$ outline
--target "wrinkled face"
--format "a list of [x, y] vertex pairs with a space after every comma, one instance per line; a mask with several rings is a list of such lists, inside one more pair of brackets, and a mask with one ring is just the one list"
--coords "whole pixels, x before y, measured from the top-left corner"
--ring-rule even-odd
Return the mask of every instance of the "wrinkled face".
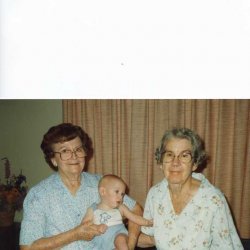
[[125, 184], [118, 180], [113, 180], [106, 183], [105, 187], [101, 187], [100, 190], [100, 194], [104, 203], [111, 208], [115, 208], [122, 204], [124, 195], [125, 195]]
[[85, 162], [85, 158], [84, 156], [86, 155], [82, 147], [82, 145], [81, 141], [79, 137], [77, 137], [73, 139], [72, 140], [61, 143], [57, 143], [53, 145], [53, 151], [56, 152], [54, 157], [51, 160], [54, 165], [58, 167], [58, 171], [61, 176], [73, 176], [80, 175], [84, 168]]
[[192, 171], [193, 171], [198, 167], [193, 163], [192, 158], [192, 147], [191, 142], [186, 139], [175, 138], [171, 138], [166, 144], [166, 148], [165, 146], [166, 153], [164, 154], [163, 161], [161, 167], [164, 173], [165, 178], [167, 179], [170, 184], [183, 184], [190, 178], [191, 178]]

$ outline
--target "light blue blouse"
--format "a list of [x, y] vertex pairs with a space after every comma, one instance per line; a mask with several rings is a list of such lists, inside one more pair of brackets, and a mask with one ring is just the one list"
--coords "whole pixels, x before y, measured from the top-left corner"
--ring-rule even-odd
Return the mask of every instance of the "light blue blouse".
[[[69, 230], [79, 225], [87, 210], [87, 209], [92, 203], [100, 201], [98, 191], [98, 183], [101, 176], [83, 172], [82, 175], [81, 185], [75, 196], [72, 196], [68, 189], [64, 185], [58, 173], [53, 174], [49, 177], [30, 189], [24, 201], [23, 218], [21, 225], [20, 240], [20, 245], [29, 245], [34, 241], [43, 237], [49, 237]], [[85, 241], [81, 240], [69, 244], [61, 249], [65, 250], [69, 249], [73, 250], [82, 249], [88, 250], [93, 249], [92, 241]], [[126, 195], [124, 198], [124, 202], [131, 210], [135, 205], [135, 201]]]
[[229, 208], [224, 196], [220, 190], [211, 185], [204, 175], [195, 173], [193, 173], [193, 177], [200, 180], [201, 184], [198, 191], [192, 199], [179, 215], [175, 214], [169, 192], [167, 180], [165, 179], [151, 188], [147, 196], [144, 213], [144, 218], [153, 219], [154, 223], [153, 227], [142, 227], [142, 232], [155, 237], [156, 245], [157, 249], [164, 250], [168, 249], [189, 250], [197, 249], [198, 250], [244, 250], [235, 228]]

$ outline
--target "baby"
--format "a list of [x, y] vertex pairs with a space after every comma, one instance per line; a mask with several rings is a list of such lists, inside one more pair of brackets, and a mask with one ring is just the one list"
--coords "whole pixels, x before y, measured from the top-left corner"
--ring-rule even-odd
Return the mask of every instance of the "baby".
[[125, 194], [126, 186], [125, 182], [118, 176], [109, 174], [102, 177], [99, 183], [98, 189], [100, 196], [101, 201], [99, 204], [93, 203], [88, 209], [85, 216], [82, 221], [82, 223], [89, 221], [93, 222], [95, 224], [105, 224], [109, 227], [104, 234], [95, 237], [93, 241], [96, 249], [101, 249], [110, 250], [114, 249], [121, 250], [128, 250], [128, 232], [123, 222], [123, 219], [126, 218], [139, 225], [144, 226], [151, 226], [153, 225], [152, 221], [146, 219], [131, 212], [123, 203], [123, 198]]

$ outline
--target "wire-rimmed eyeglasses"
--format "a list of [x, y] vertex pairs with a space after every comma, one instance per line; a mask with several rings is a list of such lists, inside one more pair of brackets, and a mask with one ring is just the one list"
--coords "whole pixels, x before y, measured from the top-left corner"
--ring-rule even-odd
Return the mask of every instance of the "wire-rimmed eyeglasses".
[[177, 157], [173, 152], [169, 151], [166, 151], [163, 157], [163, 164], [166, 163], [170, 163], [174, 161], [174, 160], [176, 156], [178, 160], [183, 163], [189, 163], [191, 162], [193, 158], [191, 152], [189, 151], [185, 151], [181, 152]]
[[79, 147], [72, 151], [73, 150], [65, 149], [59, 152], [55, 152], [54, 150], [54, 153], [58, 153], [60, 156], [61, 160], [65, 161], [70, 159], [71, 157], [72, 159], [73, 153], [74, 153], [76, 157], [81, 158], [83, 158], [87, 156], [87, 155], [84, 150], [82, 146]]

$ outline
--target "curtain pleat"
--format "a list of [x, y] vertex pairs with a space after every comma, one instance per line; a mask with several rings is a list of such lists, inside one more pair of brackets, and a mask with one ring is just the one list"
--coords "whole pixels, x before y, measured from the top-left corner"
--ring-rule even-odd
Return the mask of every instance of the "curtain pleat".
[[132, 99], [122, 100], [86, 99], [88, 100], [63, 100], [63, 110], [64, 122], [69, 122], [79, 125], [88, 133], [92, 140], [94, 150], [94, 154], [88, 165], [88, 172], [101, 174], [112, 173], [121, 176], [128, 185], [130, 195], [142, 205], [144, 205], [147, 192], [151, 186], [163, 179], [163, 174], [158, 167], [154, 158], [154, 151], [160, 143], [161, 138], [165, 131], [174, 127], [187, 127], [195, 130], [204, 139], [207, 152], [210, 156], [207, 166], [203, 172], [209, 180], [225, 194], [231, 209], [237, 227], [242, 238], [250, 238], [250, 201], [249, 197], [250, 183], [250, 100], [207, 100], [203, 99], [153, 100]]

